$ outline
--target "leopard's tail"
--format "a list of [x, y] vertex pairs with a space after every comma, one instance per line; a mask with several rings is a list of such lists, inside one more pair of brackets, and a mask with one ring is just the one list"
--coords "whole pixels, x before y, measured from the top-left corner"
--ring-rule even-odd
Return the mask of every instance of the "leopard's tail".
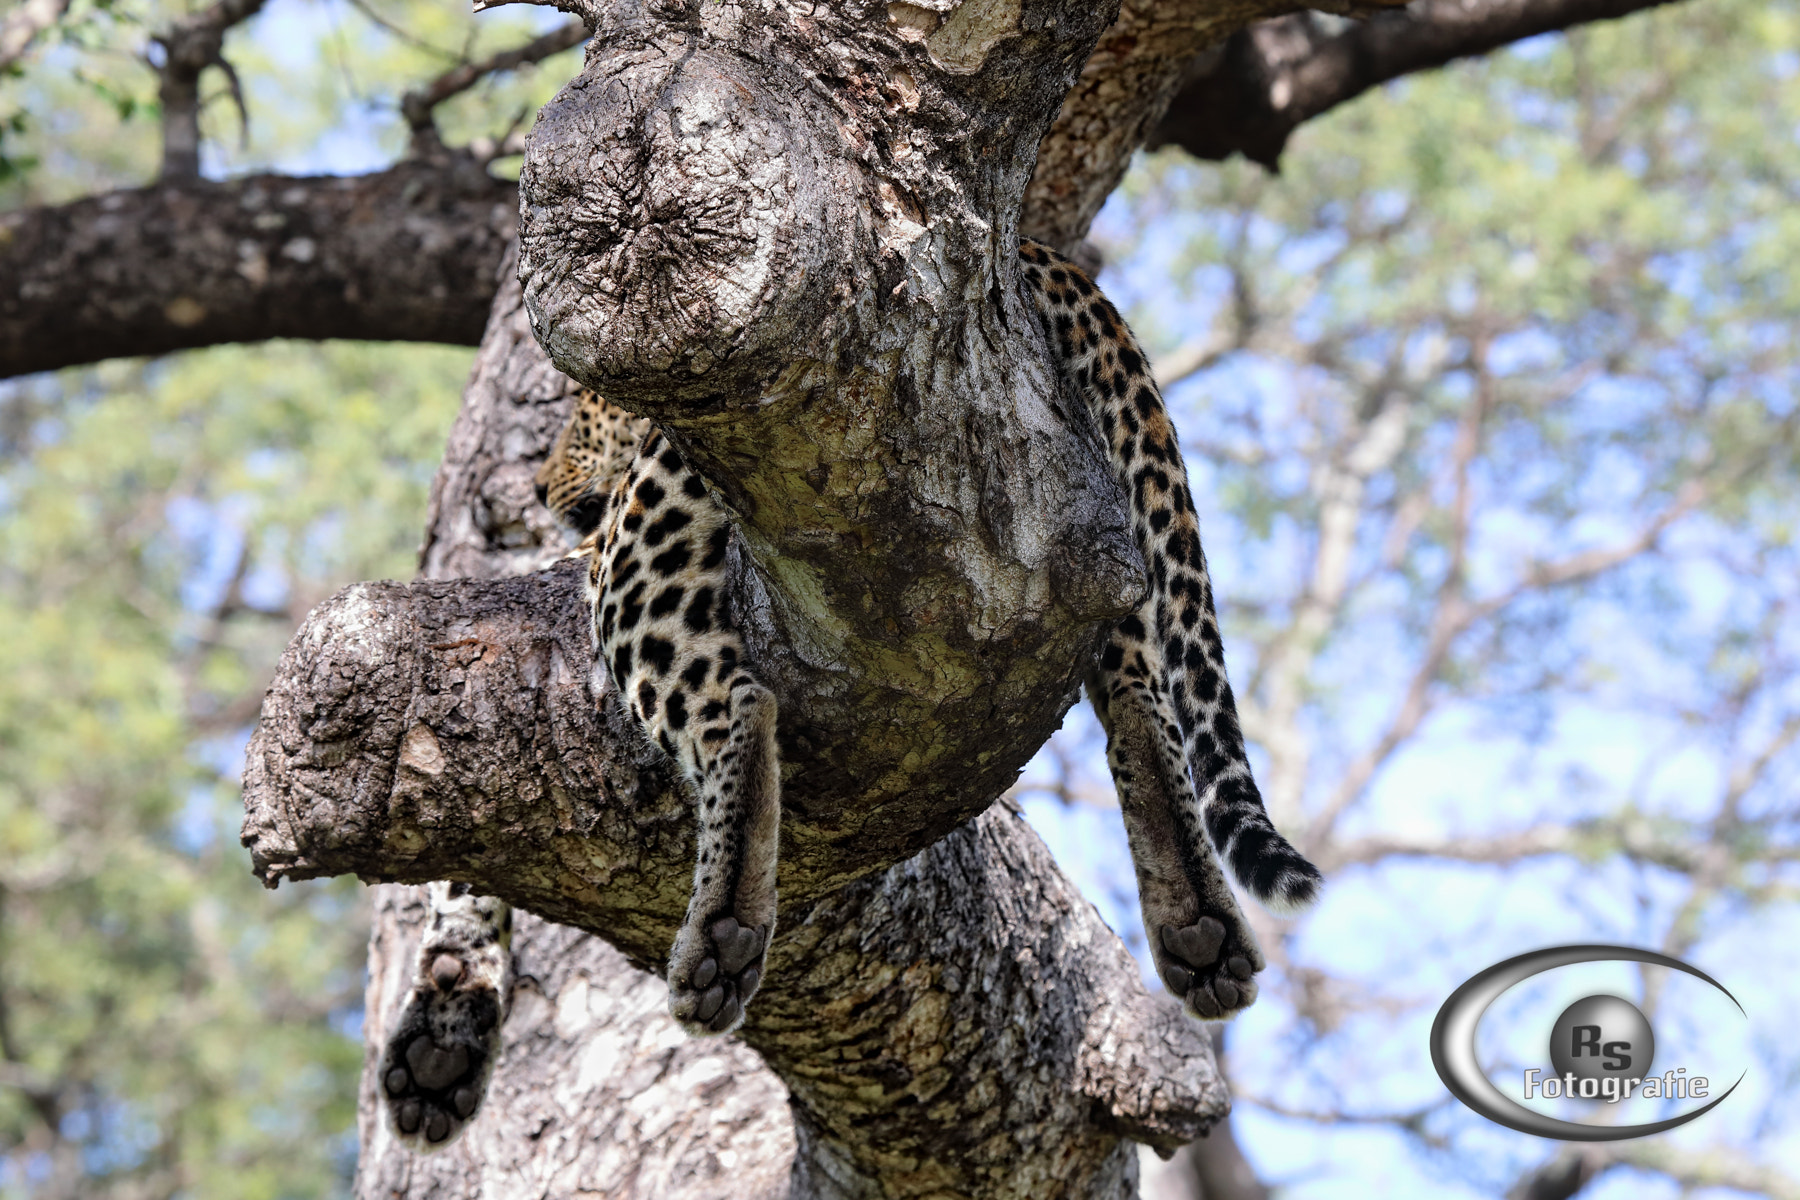
[[1210, 780], [1199, 797], [1208, 835], [1238, 882], [1266, 907], [1278, 913], [1291, 914], [1308, 908], [1317, 900], [1323, 879], [1318, 869], [1275, 829], [1247, 767], [1240, 773]]
[[1161, 667], [1162, 683], [1177, 719], [1183, 754], [1196, 784], [1198, 808], [1208, 836], [1238, 882], [1272, 910], [1294, 911], [1315, 901], [1323, 877], [1272, 825], [1249, 769], [1232, 691], [1224, 673], [1223, 649], [1195, 513], [1177, 437], [1144, 354], [1120, 315], [1082, 270], [1049, 248], [1027, 239], [1019, 248], [1026, 279], [1057, 352], [1106, 439], [1113, 472], [1130, 499], [1134, 532], [1151, 577], [1150, 591], [1138, 613], [1121, 623], [1119, 634], [1145, 646], [1144, 663]]

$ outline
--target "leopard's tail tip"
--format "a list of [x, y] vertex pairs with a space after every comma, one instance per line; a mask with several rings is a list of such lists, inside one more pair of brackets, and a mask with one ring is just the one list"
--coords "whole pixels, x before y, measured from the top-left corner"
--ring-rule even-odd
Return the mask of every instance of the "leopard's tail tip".
[[1283, 844], [1289, 855], [1279, 864], [1266, 885], [1252, 888], [1261, 904], [1270, 911], [1280, 916], [1297, 916], [1314, 906], [1319, 900], [1323, 885], [1323, 877], [1316, 867], [1291, 847]]
[[1256, 788], [1246, 775], [1221, 781], [1209, 798], [1207, 825], [1209, 834], [1238, 883], [1270, 911], [1280, 915], [1296, 915], [1316, 903], [1324, 882], [1320, 871], [1272, 826]]

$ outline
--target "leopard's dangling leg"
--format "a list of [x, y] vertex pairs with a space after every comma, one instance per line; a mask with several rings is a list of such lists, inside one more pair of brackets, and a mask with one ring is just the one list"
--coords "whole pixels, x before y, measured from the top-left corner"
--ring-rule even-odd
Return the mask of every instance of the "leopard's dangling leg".
[[393, 1130], [399, 1139], [422, 1153], [441, 1149], [461, 1135], [480, 1108], [500, 1049], [501, 1028], [509, 1003], [513, 976], [510, 907], [496, 898], [476, 895], [465, 883], [437, 882], [427, 885], [428, 916], [416, 959], [414, 982], [384, 1047], [378, 1082]]
[[1107, 734], [1108, 763], [1117, 791], [1137, 879], [1145, 931], [1159, 976], [1192, 1016], [1220, 1020], [1253, 1003], [1258, 992], [1254, 977], [1267, 963], [1209, 842], [1182, 829], [1181, 814], [1198, 812], [1176, 727], [1166, 702], [1145, 679], [1097, 669], [1085, 681], [1090, 701]]
[[1251, 775], [1228, 679], [1199, 528], [1177, 437], [1146, 357], [1114, 307], [1079, 267], [1046, 246], [1027, 240], [1020, 245], [1022, 279], [1070, 384], [1079, 393], [1105, 442], [1114, 475], [1130, 502], [1134, 534], [1149, 572], [1149, 589], [1138, 611], [1114, 626], [1088, 691], [1109, 734], [1108, 759], [1120, 794], [1140, 881], [1146, 928], [1162, 980], [1197, 1016], [1223, 1017], [1251, 1003], [1263, 958], [1219, 867], [1223, 858], [1240, 884], [1276, 911], [1291, 911], [1312, 902], [1322, 881], [1318, 871], [1273, 828]]
[[731, 532], [726, 514], [662, 433], [652, 431], [614, 493], [590, 572], [596, 644], [633, 716], [651, 739], [676, 761], [696, 809], [698, 832], [694, 890], [667, 966], [671, 1013], [692, 1034], [723, 1033], [736, 1029], [761, 981], [775, 922], [780, 790], [775, 698], [747, 670], [742, 639], [733, 623], [725, 561]]
[[779, 817], [779, 777], [775, 746], [776, 707], [772, 694], [752, 682], [732, 692], [732, 721], [713, 766], [700, 780], [698, 851], [691, 898], [684, 921], [671, 950], [668, 968], [671, 1014], [693, 1033], [721, 1033], [736, 1029], [759, 985], [776, 916], [776, 870]]
[[775, 921], [780, 786], [774, 697], [746, 668], [743, 640], [733, 624], [726, 561], [731, 531], [727, 514], [660, 429], [585, 390], [536, 479], [540, 499], [583, 539], [595, 650], [640, 730], [674, 760], [697, 817], [697, 848], [692, 897], [667, 965], [671, 1014], [694, 1034], [716, 1034], [736, 1028], [760, 982]]

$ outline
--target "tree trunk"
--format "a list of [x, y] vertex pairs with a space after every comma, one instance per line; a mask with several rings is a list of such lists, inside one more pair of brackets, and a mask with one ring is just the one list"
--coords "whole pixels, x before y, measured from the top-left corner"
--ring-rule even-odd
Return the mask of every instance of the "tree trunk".
[[[742, 1042], [689, 1040], [663, 1012], [664, 985], [630, 966], [658, 970], [683, 909], [693, 848], [690, 821], [657, 757], [631, 735], [603, 672], [594, 685], [578, 568], [530, 537], [549, 530], [526, 506], [529, 468], [559, 426], [568, 387], [528, 338], [516, 284], [504, 288], [434, 495], [425, 563], [540, 571], [487, 581], [357, 585], [316, 610], [285, 655], [249, 755], [245, 840], [266, 879], [353, 872], [367, 879], [461, 878], [613, 944], [523, 919], [514, 942], [521, 976], [487, 1115], [450, 1151], [422, 1160], [389, 1139], [371, 1077], [364, 1078], [359, 1196], [562, 1194], [572, 1179], [598, 1194], [715, 1197], [728, 1162], [734, 1189], [786, 1177], [792, 1159], [795, 1195], [1133, 1195], [1136, 1167], [1122, 1135], [1174, 1148], [1223, 1115], [1227, 1105], [1203, 1032], [1166, 997], [1146, 994], [1134, 963], [1020, 820], [992, 810], [916, 857], [847, 885], [809, 889], [784, 860], [782, 927]], [[422, 911], [413, 888], [380, 888], [364, 1029], [375, 1054], [406, 989]], [[793, 1114], [769, 1101], [791, 1090]]]
[[[359, 1195], [690, 1195], [1116, 1197], [1136, 1192], [1134, 1138], [1173, 1151], [1227, 1110], [1203, 1028], [1144, 990], [1136, 966], [1021, 821], [992, 805], [1068, 709], [1103, 622], [1134, 608], [1145, 583], [1122, 503], [1081, 405], [1064, 388], [1015, 279], [1016, 230], [1039, 142], [1109, 17], [1072, 3], [934, 2], [747, 15], [733, 6], [628, 3], [579, 10], [598, 30], [584, 71], [541, 115], [521, 182], [523, 286], [502, 287], [433, 497], [421, 584], [359, 584], [315, 611], [284, 657], [248, 758], [244, 839], [266, 881], [352, 871], [369, 880], [462, 879], [616, 948], [531, 920], [519, 927], [520, 987], [487, 1113], [454, 1149], [419, 1160], [385, 1137], [372, 1084], [365, 1082]], [[780, 928], [740, 1042], [687, 1042], [661, 1010], [662, 986], [624, 966], [659, 969], [685, 904], [693, 847], [689, 816], [592, 662], [575, 564], [538, 571], [558, 550], [529, 478], [566, 412], [570, 383], [543, 359], [533, 329], [560, 368], [662, 424], [735, 512], [742, 623], [760, 676], [780, 699], [784, 805]], [[1078, 238], [1134, 142], [1071, 150], [1084, 125], [1064, 121], [1044, 153], [1073, 173], [1024, 219]], [[383, 889], [372, 952], [366, 1035], [378, 1047], [403, 991], [419, 908], [406, 892]], [[1164, 82], [1116, 111], [1139, 132], [1155, 124], [1177, 71]], [[1144, 55], [1113, 54], [1106, 68], [1144, 78]]]

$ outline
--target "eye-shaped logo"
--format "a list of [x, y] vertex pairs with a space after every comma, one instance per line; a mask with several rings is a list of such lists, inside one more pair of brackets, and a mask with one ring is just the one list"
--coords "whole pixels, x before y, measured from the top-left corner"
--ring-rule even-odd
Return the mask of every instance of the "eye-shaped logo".
[[1660, 1076], [1649, 1074], [1655, 1055], [1655, 1035], [1643, 1013], [1632, 1003], [1614, 995], [1589, 995], [1568, 1006], [1553, 1025], [1547, 1049], [1552, 1072], [1525, 1070], [1518, 1084], [1521, 1099], [1569, 1097], [1617, 1102], [1630, 1097], [1707, 1100], [1703, 1106], [1663, 1120], [1630, 1125], [1593, 1125], [1559, 1119], [1525, 1106], [1494, 1084], [1476, 1061], [1476, 1030], [1483, 1015], [1502, 994], [1531, 976], [1562, 967], [1591, 962], [1639, 962], [1671, 968], [1705, 982], [1743, 1010], [1731, 993], [1705, 973], [1670, 956], [1625, 946], [1581, 945], [1543, 949], [1514, 957], [1480, 972], [1452, 993], [1438, 1013], [1429, 1036], [1433, 1064], [1442, 1081], [1458, 1099], [1488, 1120], [1524, 1133], [1570, 1141], [1614, 1141], [1647, 1136], [1680, 1126], [1711, 1110], [1731, 1094], [1743, 1076], [1715, 1096], [1710, 1079], [1673, 1066]]

